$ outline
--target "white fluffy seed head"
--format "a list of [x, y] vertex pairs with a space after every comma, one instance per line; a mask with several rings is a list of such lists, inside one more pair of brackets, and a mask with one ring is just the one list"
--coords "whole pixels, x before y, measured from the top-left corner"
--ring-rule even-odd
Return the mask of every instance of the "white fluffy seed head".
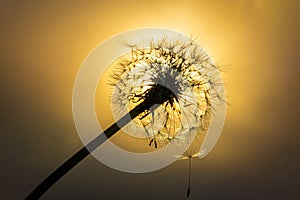
[[[212, 103], [211, 105], [212, 98], [220, 98], [218, 86], [222, 81], [216, 76], [217, 70], [211, 59], [208, 55], [195, 41], [185, 42], [179, 40], [175, 41], [171, 41], [167, 38], [163, 38], [158, 42], [149, 42], [141, 47], [134, 45], [128, 45], [131, 49], [129, 53], [120, 57], [112, 75], [112, 85], [114, 88], [112, 96], [112, 104], [114, 117], [117, 119], [121, 117], [136, 106], [145, 100], [145, 95], [153, 86], [158, 84], [166, 87], [172, 91], [175, 99], [166, 101], [154, 110], [149, 109], [142, 113], [131, 123], [124, 128], [124, 131], [130, 135], [141, 138], [149, 138], [149, 145], [162, 146], [173, 140], [178, 141], [178, 147], [183, 143], [187, 142], [192, 144], [181, 158], [190, 157], [198, 153], [203, 137], [207, 131], [211, 117]], [[162, 97], [158, 93], [157, 98]]]

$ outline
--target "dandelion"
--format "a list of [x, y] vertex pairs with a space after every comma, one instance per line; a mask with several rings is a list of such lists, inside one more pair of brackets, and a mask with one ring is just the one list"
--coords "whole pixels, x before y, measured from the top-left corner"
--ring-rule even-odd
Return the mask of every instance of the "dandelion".
[[[191, 158], [199, 154], [199, 147], [201, 144], [201, 138], [207, 131], [210, 121], [213, 108], [212, 101], [216, 99], [221, 102], [223, 101], [219, 93], [219, 86], [222, 82], [217, 74], [218, 70], [207, 53], [192, 38], [190, 41], [172, 40], [164, 36], [160, 41], [154, 41], [150, 40], [145, 42], [145, 46], [140, 46], [125, 43], [130, 48], [130, 52], [120, 57], [111, 77], [113, 81], [109, 84], [113, 87], [112, 99], [113, 115], [118, 120], [68, 160], [45, 179], [26, 199], [37, 199], [65, 174], [106, 140], [112, 136], [122, 128], [128, 133], [140, 138], [146, 138], [149, 146], [156, 148], [162, 147], [175, 140], [177, 145], [173, 148], [182, 148], [183, 144], [191, 144], [185, 151], [183, 155], [178, 156], [179, 159]], [[190, 193], [190, 185], [191, 159], [190, 159], [189, 170], [189, 185], [187, 195], [188, 197]], [[106, 136], [104, 141], [102, 135]]]

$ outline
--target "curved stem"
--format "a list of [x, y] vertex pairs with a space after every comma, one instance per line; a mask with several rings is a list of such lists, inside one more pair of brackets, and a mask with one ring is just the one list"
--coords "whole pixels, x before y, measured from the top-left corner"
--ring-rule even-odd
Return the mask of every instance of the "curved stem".
[[27, 196], [26, 200], [33, 200], [38, 199], [60, 179], [81, 161], [85, 158], [93, 151], [102, 144], [109, 138], [112, 136], [124, 126], [141, 113], [145, 111], [150, 109], [153, 105], [155, 110], [159, 105], [154, 103], [151, 99], [150, 101], [145, 101], [140, 104], [108, 128], [76, 153], [66, 161], [54, 171], [47, 177]]

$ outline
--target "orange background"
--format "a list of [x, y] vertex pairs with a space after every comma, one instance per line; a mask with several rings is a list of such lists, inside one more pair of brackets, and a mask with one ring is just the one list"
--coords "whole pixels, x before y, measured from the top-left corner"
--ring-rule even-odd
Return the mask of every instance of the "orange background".
[[[0, 192], [3, 199], [23, 199], [37, 184], [66, 159], [82, 146], [75, 129], [72, 116], [72, 90], [77, 71], [87, 55], [95, 46], [109, 37], [120, 32], [143, 27], [161, 27], [197, 36], [201, 45], [211, 54], [219, 65], [228, 67], [224, 77], [227, 87], [227, 94], [229, 103], [224, 130], [214, 150], [204, 159], [193, 160], [192, 185], [191, 199], [295, 199], [299, 194], [299, 110], [299, 40], [299, 1], [260, 0], [252, 1], [233, 0], [223, 1], [153, 1], [89, 1], [42, 2], [38, 1], [1, 1], [0, 13], [1, 33], [0, 37], [1, 65], [0, 69], [1, 103], [1, 169]], [[185, 197], [187, 178], [187, 161], [179, 161], [162, 170], [147, 174], [129, 174], [116, 171], [105, 166], [92, 157], [88, 157], [60, 181], [45, 195], [43, 199], [128, 199], [181, 199]]]

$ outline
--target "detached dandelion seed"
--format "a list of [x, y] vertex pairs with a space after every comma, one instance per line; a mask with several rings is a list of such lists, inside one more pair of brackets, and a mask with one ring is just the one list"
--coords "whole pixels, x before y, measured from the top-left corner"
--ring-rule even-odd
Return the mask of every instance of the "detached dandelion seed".
[[214, 107], [211, 101], [223, 103], [224, 100], [220, 92], [219, 84], [223, 83], [219, 76], [217, 69], [206, 52], [192, 38], [188, 41], [174, 40], [174, 38], [162, 37], [161, 40], [155, 41], [150, 39], [146, 40], [144, 46], [139, 46], [135, 44], [126, 44], [130, 50], [128, 54], [123, 55], [118, 58], [118, 64], [113, 71], [111, 84], [113, 91], [111, 99], [112, 103], [114, 117], [118, 120], [89, 143], [46, 178], [26, 199], [37, 199], [45, 193], [48, 189], [77, 164], [122, 128], [128, 133], [139, 138], [146, 138], [149, 146], [155, 149], [164, 147], [175, 141], [173, 148], [183, 148], [187, 144], [191, 145], [186, 149], [185, 147], [183, 155], [177, 155], [178, 159], [184, 159], [189, 158], [189, 175], [187, 196], [190, 195], [191, 158], [201, 155], [200, 146], [202, 142], [201, 138], [206, 134]]

